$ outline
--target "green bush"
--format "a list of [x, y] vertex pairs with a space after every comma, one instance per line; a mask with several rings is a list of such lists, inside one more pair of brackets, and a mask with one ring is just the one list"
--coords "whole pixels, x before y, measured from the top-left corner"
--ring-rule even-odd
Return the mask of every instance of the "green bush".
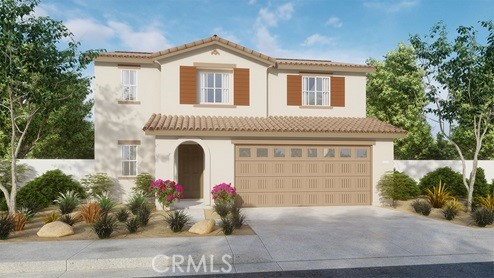
[[116, 216], [119, 222], [126, 222], [129, 216], [129, 212], [124, 208], [122, 208], [117, 212]]
[[134, 192], [143, 194], [146, 197], [150, 197], [154, 196], [154, 191], [150, 188], [150, 184], [154, 181], [154, 177], [151, 174], [147, 173], [142, 173], [138, 175], [137, 174], [135, 182], [135, 186], [133, 189]]
[[412, 204], [413, 209], [414, 207], [415, 212], [428, 216], [430, 213], [432, 208], [431, 204], [427, 201], [421, 200], [415, 200]]
[[440, 181], [438, 185], [433, 187], [431, 191], [431, 189], [426, 189], [426, 193], [430, 204], [431, 204], [433, 208], [442, 208], [446, 202], [452, 199], [454, 199], [453, 198], [447, 189], [445, 185], [445, 184]]
[[136, 233], [140, 226], [140, 222], [138, 218], [138, 217], [135, 216], [131, 218], [125, 223], [128, 231], [130, 232], [128, 233]]
[[71, 226], [73, 226], [76, 222], [76, 220], [72, 217], [73, 216], [69, 214], [65, 214], [60, 217], [60, 221], [61, 221]]
[[191, 220], [190, 216], [184, 211], [182, 210], [176, 210], [167, 215], [165, 219], [165, 222], [171, 230], [175, 233], [182, 231], [183, 227], [188, 224]]
[[235, 223], [232, 218], [226, 217], [221, 217], [222, 225], [222, 229], [224, 234], [227, 235], [231, 235], [233, 232], [235, 228]]
[[70, 190], [64, 193], [60, 193], [59, 197], [55, 200], [55, 203], [57, 203], [59, 207], [59, 209], [62, 215], [68, 214], [72, 212], [79, 204], [80, 203], [79, 196], [76, 192]]
[[116, 202], [109, 196], [108, 192], [105, 192], [101, 194], [96, 196], [96, 201], [100, 207], [101, 208], [101, 212], [102, 214], [106, 214], [110, 213], [112, 209], [116, 206]]
[[46, 208], [58, 198], [60, 194], [69, 191], [73, 191], [83, 198], [85, 194], [84, 190], [78, 182], [72, 179], [72, 176], [64, 174], [61, 170], [57, 169], [58, 170], [51, 170], [46, 172], [42, 175], [30, 181], [18, 191], [17, 197], [18, 207], [27, 207], [35, 211], [40, 209], [38, 208]]
[[139, 221], [140, 227], [144, 227], [147, 226], [151, 216], [151, 211], [149, 207], [147, 206], [143, 206], [138, 210], [137, 215], [136, 215]]
[[93, 229], [100, 239], [102, 239], [109, 238], [113, 232], [117, 227], [117, 219], [112, 216], [107, 214], [103, 214], [102, 216], [97, 219], [93, 226]]
[[484, 227], [493, 223], [494, 221], [494, 211], [482, 208], [480, 208], [471, 213], [471, 215], [474, 220], [479, 227]]
[[105, 173], [96, 173], [94, 174], [87, 174], [81, 179], [81, 183], [86, 192], [90, 196], [95, 197], [102, 194], [106, 192], [110, 192], [115, 185], [115, 182]]
[[460, 211], [462, 210], [463, 206], [459, 203], [458, 203], [456, 199], [452, 199], [445, 204], [442, 210], [443, 214], [447, 220], [453, 220]]
[[237, 206], [232, 206], [231, 211], [230, 209], [232, 221], [234, 222], [234, 226], [236, 229], [240, 229], [243, 226], [246, 219], [246, 215], [241, 212], [241, 208]]
[[140, 209], [143, 207], [148, 205], [148, 199], [141, 193], [134, 193], [129, 200], [127, 204], [127, 206], [131, 212], [135, 215], [137, 215]]
[[7, 214], [3, 215], [5, 216], [0, 217], [0, 240], [6, 240], [9, 236], [11, 232], [14, 228], [15, 226], [15, 222], [12, 217]]
[[474, 190], [473, 194], [474, 198], [479, 197], [484, 197], [491, 193], [490, 190], [490, 186], [485, 177], [485, 172], [483, 168], [479, 167], [477, 169], [476, 177], [474, 185]]
[[459, 173], [454, 171], [448, 167], [442, 167], [444, 168], [439, 168], [427, 174], [420, 180], [419, 185], [420, 190], [425, 194], [427, 189], [431, 190], [435, 186], [441, 181], [445, 186], [448, 191], [455, 197], [464, 197], [467, 195], [467, 191], [463, 183], [463, 176]]
[[415, 198], [419, 195], [420, 191], [418, 187], [417, 182], [405, 174], [401, 172], [395, 171], [384, 174], [379, 181], [377, 185], [381, 195], [384, 198], [393, 200], [393, 206], [395, 206], [395, 200], [406, 200], [410, 199]]

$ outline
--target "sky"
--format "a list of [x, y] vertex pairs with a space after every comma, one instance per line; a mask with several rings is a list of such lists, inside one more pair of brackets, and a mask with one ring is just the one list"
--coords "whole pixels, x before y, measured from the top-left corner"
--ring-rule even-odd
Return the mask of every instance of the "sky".
[[439, 21], [443, 21], [454, 36], [456, 27], [462, 25], [480, 27], [477, 21], [494, 19], [494, 0], [486, 0], [300, 0], [276, 1], [248, 0], [42, 0], [36, 11], [36, 15], [49, 16], [63, 22], [81, 44], [81, 50], [94, 49], [104, 49], [108, 51], [139, 51], [154, 52], [215, 35], [214, 34], [275, 58], [319, 59], [353, 63], [364, 63], [369, 58], [382, 59], [386, 53], [396, 48], [399, 42], [407, 42], [411, 34], [425, 35], [430, 33], [431, 27]]

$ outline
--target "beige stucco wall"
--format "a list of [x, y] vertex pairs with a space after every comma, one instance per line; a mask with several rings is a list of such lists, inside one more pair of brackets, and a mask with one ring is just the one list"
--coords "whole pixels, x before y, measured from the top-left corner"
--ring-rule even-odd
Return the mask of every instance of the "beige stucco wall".
[[[209, 46], [157, 61], [161, 64], [161, 88], [158, 89], [161, 96], [161, 108], [158, 112], [174, 115], [201, 115], [244, 116], [265, 116], [267, 103], [266, 95], [267, 81], [266, 75], [268, 66], [266, 64], [239, 54], [226, 48], [218, 46]], [[194, 63], [227, 64], [231, 64], [238, 68], [249, 68], [250, 102], [250, 106], [243, 106], [229, 107], [220, 105], [204, 105], [180, 104], [179, 100], [180, 94], [179, 78], [180, 74], [180, 66], [194, 66]], [[211, 54], [214, 49], [217, 54]], [[233, 89], [233, 81], [231, 85]]]
[[121, 178], [121, 150], [117, 140], [141, 140], [137, 155], [138, 172], [154, 172], [154, 138], [150, 136], [145, 136], [142, 127], [150, 115], [150, 111], [155, 111], [159, 109], [159, 94], [155, 93], [159, 85], [159, 70], [152, 66], [143, 66], [137, 69], [138, 90], [137, 95], [142, 104], [118, 104], [122, 97], [121, 74], [121, 69], [114, 64], [102, 63], [95, 63], [95, 70], [95, 154], [95, 171], [107, 173], [111, 177], [118, 181], [118, 190], [124, 200], [128, 197], [135, 181]]
[[287, 105], [287, 75], [300, 73], [292, 71], [282, 71], [270, 68], [268, 78], [268, 92], [269, 105], [268, 110], [269, 115], [296, 116], [317, 116], [340, 117], [366, 117], [366, 76], [342, 72], [336, 72], [330, 76], [341, 76], [345, 77], [345, 107], [329, 107], [331, 108], [290, 106]]
[[384, 174], [388, 171], [392, 171], [394, 167], [393, 161], [394, 157], [393, 148], [393, 140], [381, 140], [376, 142], [372, 149], [372, 155], [373, 153], [372, 161], [372, 165], [373, 169], [372, 174], [373, 194], [372, 199], [372, 205], [377, 206], [381, 205], [382, 203], [380, 199], [379, 192], [377, 186], [378, 182], [382, 176]]

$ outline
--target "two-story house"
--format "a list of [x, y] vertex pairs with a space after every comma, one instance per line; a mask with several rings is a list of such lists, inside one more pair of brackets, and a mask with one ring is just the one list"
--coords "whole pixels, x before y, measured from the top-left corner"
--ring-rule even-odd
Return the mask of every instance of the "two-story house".
[[393, 139], [403, 135], [404, 131], [378, 120], [366, 117], [366, 74], [374, 70], [371, 66], [316, 60], [282, 59], [270, 57], [214, 35], [208, 38], [153, 53], [129, 52], [102, 53], [95, 61], [95, 151], [96, 171], [106, 173], [118, 180], [124, 198], [129, 195], [136, 175], [143, 172], [154, 174], [157, 178], [176, 180], [185, 187], [184, 197], [197, 200], [201, 204], [211, 204], [211, 187], [222, 182], [231, 182], [246, 206], [379, 205], [376, 184], [384, 172], [393, 169]]

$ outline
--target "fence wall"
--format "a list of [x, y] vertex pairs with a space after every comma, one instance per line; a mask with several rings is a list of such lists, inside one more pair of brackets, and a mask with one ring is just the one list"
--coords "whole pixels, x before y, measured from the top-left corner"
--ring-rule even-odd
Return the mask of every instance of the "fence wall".
[[[397, 171], [403, 172], [409, 176], [417, 181], [429, 172], [442, 167], [449, 167], [458, 172], [462, 173], [462, 165], [461, 160], [394, 160], [394, 166]], [[484, 169], [487, 182], [491, 182], [494, 178], [494, 160], [478, 160], [478, 166]], [[472, 166], [472, 161], [467, 159], [466, 163], [467, 169], [467, 173], [470, 173]]]
[[21, 159], [17, 162], [21, 164], [26, 164], [30, 168], [26, 182], [33, 179], [49, 170], [59, 169], [66, 174], [71, 175], [74, 179], [79, 180], [86, 174], [94, 173], [94, 160], [90, 159]]

